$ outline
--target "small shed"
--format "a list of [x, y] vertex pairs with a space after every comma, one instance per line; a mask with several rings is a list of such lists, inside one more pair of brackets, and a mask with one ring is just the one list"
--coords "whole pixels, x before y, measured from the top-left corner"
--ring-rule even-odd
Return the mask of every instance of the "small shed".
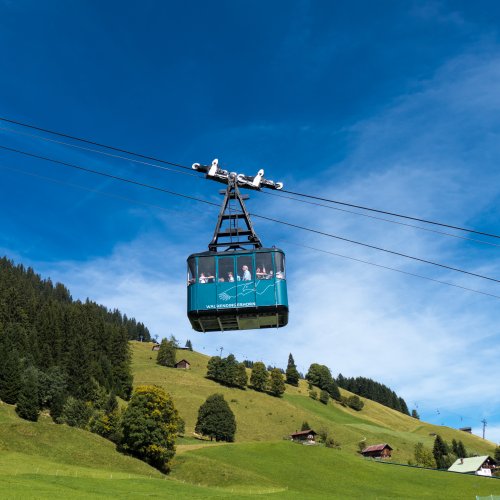
[[479, 457], [459, 458], [449, 467], [448, 471], [453, 472], [473, 474], [484, 476], [492, 476], [492, 471], [494, 471], [496, 467], [496, 461], [489, 456], [477, 456]]
[[391, 457], [391, 453], [393, 449], [389, 444], [385, 443], [382, 444], [372, 445], [365, 448], [360, 452], [364, 457], [381, 458], [383, 459]]
[[317, 434], [314, 430], [310, 429], [309, 430], [305, 430], [297, 432], [294, 433], [290, 435], [290, 439], [293, 441], [302, 442], [312, 444], [316, 443], [315, 442], [315, 437]]
[[160, 349], [160, 344], [157, 343], [152, 346], [152, 351], [159, 351]]
[[472, 428], [470, 427], [463, 427], [458, 429], [461, 431], [466, 432], [468, 432], [466, 433], [472, 434]]
[[187, 360], [183, 359], [181, 360], [175, 364], [175, 368], [182, 369], [190, 369], [190, 364]]

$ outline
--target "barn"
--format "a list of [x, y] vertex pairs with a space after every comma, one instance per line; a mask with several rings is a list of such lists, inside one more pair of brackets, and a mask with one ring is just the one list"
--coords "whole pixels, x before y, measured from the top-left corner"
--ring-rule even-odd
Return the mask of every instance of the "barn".
[[393, 449], [389, 444], [385, 443], [382, 444], [372, 445], [365, 448], [360, 452], [364, 457], [379, 458], [385, 459], [391, 457], [391, 453]]
[[175, 368], [182, 369], [190, 369], [190, 364], [187, 360], [183, 359], [181, 360], [175, 364]]

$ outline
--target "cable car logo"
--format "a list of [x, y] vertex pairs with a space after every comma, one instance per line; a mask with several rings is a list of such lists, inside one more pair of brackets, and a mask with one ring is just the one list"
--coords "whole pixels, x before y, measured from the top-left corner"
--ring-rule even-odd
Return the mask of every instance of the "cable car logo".
[[[266, 283], [268, 285], [262, 290], [258, 290], [260, 281], [255, 288], [252, 283], [244, 284], [243, 289], [237, 292], [240, 296], [244, 296], [250, 293], [254, 292], [258, 295], [264, 294], [268, 289], [274, 286], [274, 284]], [[223, 301], [226, 302], [232, 299], [237, 298], [234, 295], [227, 293], [235, 289], [237, 290], [242, 285], [237, 285], [226, 290], [218, 294], [218, 298]]]

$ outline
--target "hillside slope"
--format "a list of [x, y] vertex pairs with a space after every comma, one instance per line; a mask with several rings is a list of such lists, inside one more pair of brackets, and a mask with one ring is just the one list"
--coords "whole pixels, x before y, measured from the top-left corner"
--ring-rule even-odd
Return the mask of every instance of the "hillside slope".
[[[307, 421], [315, 430], [324, 427], [331, 431], [336, 441], [340, 442], [343, 450], [356, 453], [360, 441], [372, 444], [387, 442], [394, 448], [393, 460], [406, 463], [413, 455], [414, 445], [420, 441], [432, 448], [435, 434], [439, 434], [446, 440], [462, 440], [468, 451], [480, 454], [493, 454], [495, 445], [476, 436], [446, 427], [432, 425], [413, 418], [364, 398], [365, 406], [360, 413], [332, 401], [327, 406], [308, 397], [308, 385], [303, 379], [297, 388], [288, 386], [283, 398], [276, 398], [249, 389], [245, 390], [225, 387], [205, 378], [208, 356], [195, 352], [181, 350], [177, 351], [177, 359], [187, 358], [191, 365], [191, 370], [177, 370], [156, 365], [156, 352], [151, 350], [153, 344], [132, 342], [134, 384], [157, 384], [170, 392], [180, 413], [186, 422], [186, 434], [190, 435], [194, 429], [198, 409], [208, 395], [218, 392], [223, 394], [236, 416], [237, 425], [236, 442], [277, 441], [299, 429], [303, 421]], [[341, 390], [342, 394], [349, 395], [347, 391]]]
[[[0, 403], [0, 498], [18, 499], [115, 498], [355, 498], [459, 498], [472, 498], [476, 495], [500, 495], [500, 480], [389, 465], [364, 460], [355, 452], [360, 437], [375, 441], [389, 441], [395, 448], [395, 458], [402, 461], [412, 451], [413, 443], [419, 440], [432, 443], [429, 433], [439, 431], [446, 439], [461, 437], [468, 448], [490, 454], [494, 444], [456, 431], [423, 423], [369, 401], [360, 414], [332, 403], [327, 406], [308, 398], [306, 385], [288, 389], [289, 393], [280, 399], [251, 391], [225, 388], [204, 378], [207, 356], [185, 350], [178, 354], [192, 362], [192, 370], [187, 371], [163, 368], [155, 364], [156, 353], [151, 351], [151, 344], [133, 343], [135, 383], [156, 383], [165, 387], [173, 394], [176, 404], [187, 423], [187, 437], [178, 441], [178, 453], [174, 459], [172, 474], [164, 476], [144, 463], [116, 452], [113, 444], [89, 432], [55, 424], [44, 414], [36, 424], [19, 419], [12, 406]], [[189, 436], [195, 421], [198, 407], [207, 395], [217, 391], [224, 394], [235, 412], [238, 423], [237, 443], [218, 444], [196, 440]], [[306, 419], [314, 427], [327, 426], [342, 444], [341, 450], [302, 446], [281, 439]]]

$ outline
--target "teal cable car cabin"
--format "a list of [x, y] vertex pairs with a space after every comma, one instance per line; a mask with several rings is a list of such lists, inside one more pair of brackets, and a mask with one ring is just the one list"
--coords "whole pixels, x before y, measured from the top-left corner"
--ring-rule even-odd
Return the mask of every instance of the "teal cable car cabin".
[[288, 304], [285, 259], [285, 253], [276, 247], [264, 248], [254, 229], [243, 200], [249, 197], [240, 193], [238, 186], [249, 189], [260, 190], [262, 186], [271, 189], [282, 189], [282, 184], [263, 178], [264, 171], [260, 170], [254, 178], [228, 172], [218, 167], [218, 160], [214, 160], [211, 166], [193, 165], [193, 169], [206, 173], [206, 178], [227, 184], [227, 189], [220, 192], [225, 195], [219, 214], [213, 237], [207, 251], [190, 255], [187, 260], [188, 267], [187, 288], [187, 316], [194, 330], [204, 332], [275, 328], [284, 327], [288, 322]]
[[194, 330], [202, 332], [238, 330], [268, 328], [285, 326], [288, 322], [288, 305], [285, 263], [285, 256], [282, 250], [275, 248], [261, 248], [253, 250], [240, 250], [214, 253], [210, 251], [191, 255], [188, 259], [188, 317]]

